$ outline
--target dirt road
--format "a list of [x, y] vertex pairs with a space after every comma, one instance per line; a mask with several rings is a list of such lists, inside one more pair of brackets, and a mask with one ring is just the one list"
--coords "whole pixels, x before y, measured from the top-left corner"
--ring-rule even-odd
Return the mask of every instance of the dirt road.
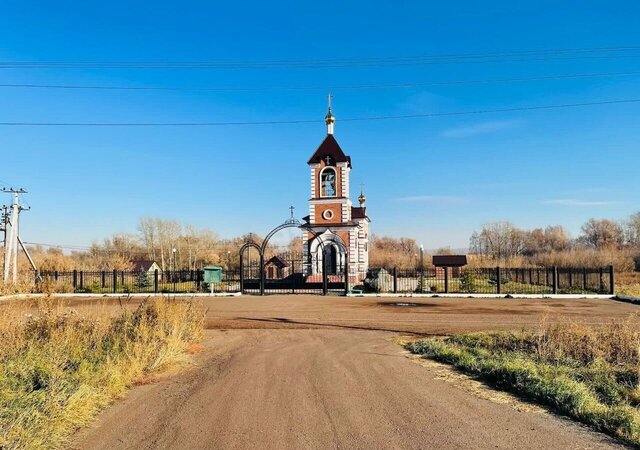
[[[416, 313], [395, 312], [399, 307], [380, 305], [374, 301], [348, 303], [314, 297], [321, 302], [309, 303], [307, 298], [236, 299], [207, 302], [209, 328], [202, 352], [197, 355], [191, 368], [149, 384], [134, 388], [127, 396], [102, 414], [96, 424], [76, 435], [75, 447], [86, 449], [162, 449], [261, 448], [284, 449], [324, 448], [510, 448], [549, 448], [576, 449], [609, 448], [617, 446], [610, 439], [574, 423], [515, 401], [505, 401], [494, 391], [481, 387], [482, 395], [465, 385], [466, 381], [442, 375], [451, 369], [432, 364], [423, 366], [408, 357], [394, 340], [405, 327], [418, 327], [422, 332], [461, 327], [452, 320], [463, 308], [454, 313], [450, 301], [429, 300], [425, 310], [445, 309], [435, 326], [435, 313], [416, 320]], [[585, 317], [593, 321], [606, 321], [609, 316], [637, 311], [621, 303], [584, 303]], [[481, 321], [487, 328], [489, 313], [471, 315], [470, 327], [476, 329]], [[535, 311], [535, 321], [541, 312], [539, 303], [527, 305], [510, 303], [524, 313], [527, 308]], [[352, 312], [362, 308], [376, 310], [383, 318], [362, 314], [360, 319]], [[475, 300], [468, 307], [495, 309], [498, 303], [482, 303]], [[500, 321], [514, 314], [507, 313], [492, 321], [500, 327]], [[534, 320], [518, 321], [517, 327]], [[386, 326], [397, 331], [379, 331]], [[327, 302], [336, 309], [326, 310]]]

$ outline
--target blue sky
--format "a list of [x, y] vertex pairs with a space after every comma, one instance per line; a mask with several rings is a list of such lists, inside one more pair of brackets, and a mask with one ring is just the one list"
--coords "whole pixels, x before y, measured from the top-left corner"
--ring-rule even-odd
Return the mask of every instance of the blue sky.
[[[251, 231], [263, 233], [287, 218], [290, 203], [304, 216], [308, 192], [307, 159], [325, 135], [326, 91], [211, 92], [24, 89], [0, 87], [0, 122], [168, 122], [318, 119], [318, 123], [187, 128], [0, 127], [0, 183], [27, 188], [31, 211], [23, 215], [21, 235], [27, 241], [81, 246], [116, 232], [135, 232], [138, 218], [146, 215], [174, 218], [214, 229], [224, 238]], [[639, 209], [639, 104], [381, 121], [341, 122], [341, 117], [417, 114], [640, 98], [640, 75], [502, 83], [440, 85], [384, 90], [335, 90], [336, 138], [353, 160], [352, 187], [365, 182], [373, 233], [414, 237], [430, 249], [441, 246], [467, 247], [469, 234], [486, 221], [509, 220], [524, 228], [562, 223], [576, 236], [582, 223], [590, 217], [623, 218]], [[630, 46], [640, 45], [640, 3], [632, 1], [588, 2], [510, 2], [294, 2], [74, 2], [65, 0], [53, 2], [4, 2], [0, 14], [0, 61], [249, 61], [384, 57]], [[640, 71], [639, 50], [620, 58], [582, 58], [482, 63], [300, 69], [0, 69], [0, 84], [52, 84], [112, 86], [223, 87], [316, 86], [408, 83]]]

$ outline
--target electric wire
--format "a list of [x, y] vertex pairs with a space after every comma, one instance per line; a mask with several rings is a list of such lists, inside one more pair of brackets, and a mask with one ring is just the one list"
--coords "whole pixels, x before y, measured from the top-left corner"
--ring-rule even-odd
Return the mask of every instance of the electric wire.
[[[208, 122], [32, 122], [24, 121], [0, 122], [0, 126], [26, 127], [30, 126], [39, 127], [196, 127], [219, 126], [243, 126], [266, 125], [301, 124], [317, 123], [320, 119], [295, 119], [293, 120], [232, 121]], [[516, 107], [443, 112], [397, 115], [388, 115], [340, 118], [340, 122], [358, 122], [369, 121], [400, 120], [439, 117], [470, 115], [477, 115], [508, 112], [519, 112], [575, 108], [608, 105], [640, 103], [640, 97], [630, 99], [624, 99], [584, 102]]]
[[[244, 61], [96, 61], [0, 61], [0, 69], [78, 69], [82, 68], [101, 69], [220, 69], [317, 68], [370, 67], [400, 66], [426, 64], [486, 63], [503, 62], [525, 62], [585, 59], [616, 59], [639, 58], [640, 54], [627, 54], [640, 50], [639, 46], [622, 46], [614, 47], [511, 51], [479, 53], [439, 54], [430, 55], [356, 58], [313, 59], [303, 60], [288, 59], [282, 60]], [[521, 59], [503, 59], [516, 57]]]
[[572, 74], [530, 77], [499, 78], [491, 79], [449, 80], [438, 81], [379, 84], [330, 85], [324, 86], [274, 86], [252, 87], [207, 87], [165, 86], [87, 85], [59, 84], [0, 83], [0, 88], [49, 89], [72, 90], [113, 90], [136, 91], [190, 91], [201, 92], [205, 91], [216, 92], [250, 92], [273, 91], [323, 91], [405, 89], [411, 88], [448, 85], [487, 84], [512, 83], [536, 81], [547, 81], [569, 79], [614, 77], [640, 75], [640, 71], [629, 71], [627, 72], [611, 72]]

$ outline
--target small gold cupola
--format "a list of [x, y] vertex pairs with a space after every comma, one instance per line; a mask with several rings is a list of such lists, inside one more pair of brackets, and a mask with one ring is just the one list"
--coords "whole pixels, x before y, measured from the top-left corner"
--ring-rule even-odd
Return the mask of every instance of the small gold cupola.
[[361, 187], [361, 192], [358, 198], [359, 203], [361, 207], [363, 207], [366, 201], [366, 197], [363, 192], [363, 187]]
[[331, 106], [332, 98], [333, 97], [330, 93], [327, 97], [328, 99], [328, 111], [325, 117], [325, 122], [327, 126], [327, 134], [332, 135], [333, 135], [334, 131], [334, 127], [335, 119], [332, 112], [332, 104]]

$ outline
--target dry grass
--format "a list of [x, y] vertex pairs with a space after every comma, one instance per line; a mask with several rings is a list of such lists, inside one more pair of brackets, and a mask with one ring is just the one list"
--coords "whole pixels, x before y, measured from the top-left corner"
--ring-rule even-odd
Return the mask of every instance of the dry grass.
[[640, 334], [634, 317], [621, 321], [613, 321], [604, 327], [565, 321], [550, 323], [543, 321], [539, 330], [514, 333], [477, 333], [457, 335], [442, 339], [430, 338], [407, 344], [406, 347], [415, 353], [449, 364], [490, 382], [499, 387], [527, 397], [603, 431], [636, 445], [640, 445]]
[[640, 272], [627, 272], [623, 273], [617, 273], [615, 279], [616, 289], [616, 293], [620, 295], [628, 296], [633, 297], [640, 298]]
[[61, 448], [74, 430], [88, 424], [98, 412], [133, 384], [150, 382], [156, 372], [186, 360], [188, 347], [200, 338], [203, 327], [203, 309], [191, 299], [182, 301], [159, 298], [148, 299], [134, 309], [125, 308], [116, 316], [103, 316], [83, 317], [73, 311], [54, 308], [50, 300], [43, 298], [35, 314], [24, 316], [24, 310], [14, 306], [0, 308], [0, 449], [28, 448], [33, 449]]

